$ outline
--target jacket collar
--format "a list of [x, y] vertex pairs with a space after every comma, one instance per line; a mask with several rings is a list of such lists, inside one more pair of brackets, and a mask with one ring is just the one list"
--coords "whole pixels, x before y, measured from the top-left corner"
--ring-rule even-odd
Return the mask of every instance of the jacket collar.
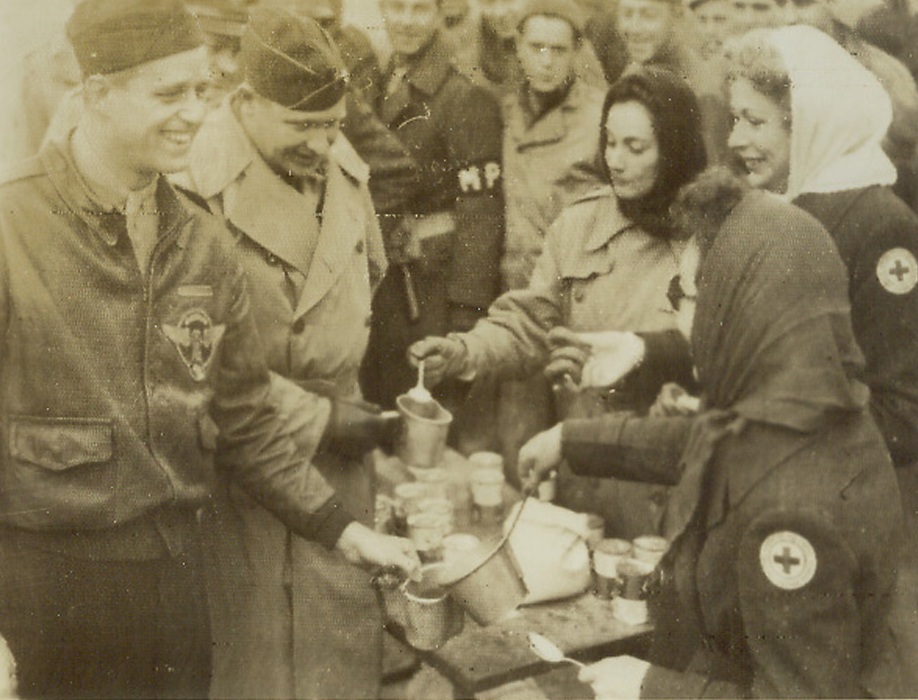
[[[39, 152], [39, 156], [55, 189], [70, 209], [97, 235], [109, 246], [115, 246], [122, 234], [126, 233], [122, 212], [107, 210], [92, 198], [89, 186], [74, 164], [70, 144], [73, 129], [59, 138], [49, 140]], [[156, 200], [159, 211], [159, 230], [161, 236], [183, 225], [192, 218], [192, 214], [181, 201], [176, 193], [163, 177], [159, 177], [156, 184]], [[116, 220], [122, 225], [117, 225]]]
[[316, 246], [308, 270], [301, 269], [296, 238], [307, 234], [304, 222], [315, 220], [316, 213], [312, 202], [280, 179], [257, 153], [227, 102], [212, 115], [196, 138], [189, 175], [197, 192], [207, 200], [221, 195], [224, 218], [256, 243], [302, 273], [307, 279], [296, 308], [297, 317], [319, 302], [345, 268], [365, 229], [358, 219], [360, 209], [353, 207], [357, 197], [351, 193], [368, 179], [368, 170], [343, 137], [333, 145], [329, 162], [324, 201]]
[[436, 94], [453, 69], [451, 60], [452, 50], [447, 39], [438, 31], [428, 46], [411, 62], [406, 77], [407, 82], [427, 96], [432, 96]]
[[[429, 98], [436, 94], [447, 79], [453, 69], [451, 61], [452, 48], [442, 33], [438, 32], [426, 48], [410, 59], [405, 76], [404, 83], [391, 94], [382, 96], [379, 103], [379, 112], [384, 123], [391, 125], [399, 118], [412, 103], [411, 87]], [[387, 73], [388, 77], [392, 75], [394, 68], [394, 62]]]
[[531, 110], [528, 104], [527, 86], [523, 83], [517, 91], [505, 99], [515, 103], [515, 108], [509, 111], [510, 117], [507, 127], [508, 135], [519, 146], [530, 146], [545, 143], [552, 143], [562, 140], [570, 129], [566, 115], [575, 112], [584, 105], [585, 89], [581, 80], [575, 77], [561, 102], [539, 116], [533, 122]]
[[604, 186], [585, 196], [598, 201], [588, 225], [590, 232], [584, 240], [584, 252], [591, 253], [599, 251], [618, 235], [636, 226], [619, 210], [617, 200], [611, 186]]

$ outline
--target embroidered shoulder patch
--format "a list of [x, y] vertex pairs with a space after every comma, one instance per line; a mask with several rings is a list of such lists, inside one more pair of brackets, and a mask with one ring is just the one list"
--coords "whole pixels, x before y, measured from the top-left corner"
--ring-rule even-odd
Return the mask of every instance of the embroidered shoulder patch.
[[879, 259], [876, 272], [878, 280], [885, 290], [895, 295], [903, 295], [913, 290], [918, 284], [918, 262], [912, 252], [905, 248], [897, 247], [886, 251]]
[[214, 325], [207, 313], [199, 308], [184, 313], [177, 326], [163, 324], [162, 329], [167, 338], [172, 342], [189, 371], [192, 378], [196, 381], [203, 381], [216, 354], [218, 346], [225, 332], [225, 325]]
[[788, 531], [779, 531], [768, 536], [761, 545], [759, 556], [763, 572], [770, 582], [779, 588], [786, 590], [796, 590], [810, 582], [816, 573], [817, 565], [817, 558], [815, 550], [811, 543], [801, 535]]

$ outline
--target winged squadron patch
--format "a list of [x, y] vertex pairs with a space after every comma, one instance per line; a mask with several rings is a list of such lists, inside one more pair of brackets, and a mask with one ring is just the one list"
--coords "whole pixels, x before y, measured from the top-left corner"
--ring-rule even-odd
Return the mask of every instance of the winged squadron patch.
[[225, 332], [225, 325], [214, 325], [209, 316], [202, 310], [196, 309], [188, 312], [182, 317], [177, 326], [162, 324], [163, 332], [175, 346], [188, 369], [192, 378], [196, 381], [203, 381], [216, 354], [218, 346]]

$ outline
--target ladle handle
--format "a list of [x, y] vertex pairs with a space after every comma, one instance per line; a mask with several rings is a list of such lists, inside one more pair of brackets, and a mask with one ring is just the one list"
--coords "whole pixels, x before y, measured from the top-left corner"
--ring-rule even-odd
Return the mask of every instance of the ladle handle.
[[565, 656], [562, 661], [570, 663], [580, 668], [585, 668], [586, 664], [575, 659]]
[[519, 520], [527, 500], [535, 494], [538, 485], [527, 485], [523, 490], [519, 508], [516, 511], [509, 527], [503, 541], [507, 541]]

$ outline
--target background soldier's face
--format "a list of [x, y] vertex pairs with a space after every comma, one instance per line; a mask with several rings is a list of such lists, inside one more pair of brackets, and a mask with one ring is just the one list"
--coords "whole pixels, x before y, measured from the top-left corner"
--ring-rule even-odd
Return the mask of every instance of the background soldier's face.
[[666, 0], [620, 0], [618, 8], [618, 16], [619, 30], [625, 43], [629, 57], [633, 62], [644, 63], [650, 61], [670, 39], [679, 17], [674, 5]]
[[730, 32], [732, 21], [732, 12], [733, 8], [730, 0], [708, 0], [692, 10], [698, 31], [703, 43], [704, 52], [709, 56], [720, 52], [726, 39]]
[[482, 17], [491, 29], [500, 37], [506, 39], [513, 38], [516, 34], [518, 20], [522, 7], [522, 0], [479, 0], [479, 9]]
[[253, 93], [247, 93], [238, 107], [243, 127], [253, 144], [271, 168], [280, 175], [317, 180], [324, 178], [331, 146], [337, 137], [346, 112], [344, 99], [328, 110], [311, 112], [289, 109]]
[[400, 55], [413, 56], [427, 45], [441, 24], [441, 17], [437, 0], [381, 0], [380, 7], [387, 32], [394, 51]]
[[532, 89], [538, 92], [549, 93], [557, 90], [574, 75], [574, 60], [578, 44], [573, 27], [565, 20], [555, 17], [536, 15], [527, 19], [517, 40], [517, 50], [521, 66]]
[[105, 76], [93, 76], [87, 79], [85, 89], [87, 109], [92, 111], [102, 120], [113, 146], [113, 156], [121, 160], [122, 165], [131, 171], [143, 175], [177, 172], [186, 168], [192, 141], [207, 113], [206, 95], [208, 87], [208, 56], [206, 47], [195, 49], [147, 63], [120, 74]]

